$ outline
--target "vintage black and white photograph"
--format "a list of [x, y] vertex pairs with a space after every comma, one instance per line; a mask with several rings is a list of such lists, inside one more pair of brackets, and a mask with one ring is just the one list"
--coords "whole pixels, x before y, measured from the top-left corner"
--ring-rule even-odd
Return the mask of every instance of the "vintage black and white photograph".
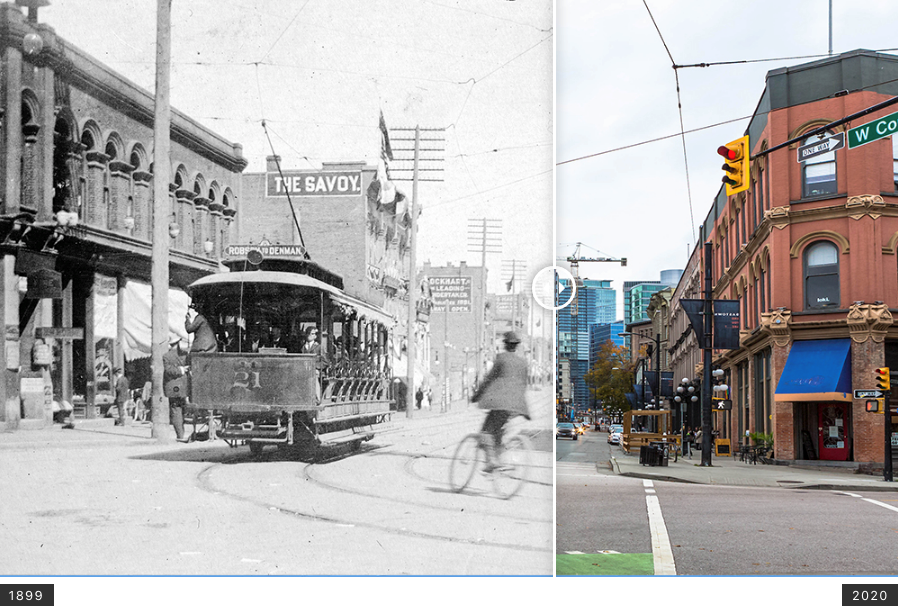
[[550, 576], [554, 573], [553, 470], [554, 314], [532, 296], [535, 275], [553, 264], [553, 3], [549, 1], [268, 0], [17, 0], [0, 3], [0, 270], [5, 341], [0, 351], [0, 576], [27, 576], [509, 575]]

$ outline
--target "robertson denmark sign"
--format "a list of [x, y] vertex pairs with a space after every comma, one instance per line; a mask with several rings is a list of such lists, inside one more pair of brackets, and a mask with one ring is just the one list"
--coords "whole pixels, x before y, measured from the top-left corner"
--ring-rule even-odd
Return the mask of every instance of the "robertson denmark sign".
[[266, 173], [266, 197], [286, 197], [288, 193], [292, 196], [353, 196], [362, 194], [362, 175], [360, 171], [285, 171], [281, 173]]

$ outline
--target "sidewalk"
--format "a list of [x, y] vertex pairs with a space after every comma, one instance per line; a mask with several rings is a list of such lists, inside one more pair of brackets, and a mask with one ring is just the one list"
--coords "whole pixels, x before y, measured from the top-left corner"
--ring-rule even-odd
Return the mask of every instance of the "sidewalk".
[[700, 467], [701, 455], [693, 452], [692, 459], [669, 460], [668, 466], [649, 467], [640, 464], [638, 451], [628, 455], [621, 449], [616, 452], [611, 460], [612, 469], [616, 475], [655, 480], [714, 485], [743, 486], [861, 491], [898, 491], [898, 482], [885, 483], [881, 474], [877, 476], [857, 473], [851, 468], [828, 466], [818, 461], [801, 461], [808, 466], [750, 464], [739, 461], [738, 457], [712, 456], [712, 466]]
[[[152, 437], [152, 422], [130, 422], [123, 426], [115, 426], [113, 418], [97, 418], [93, 419], [74, 419], [74, 429], [67, 429], [58, 424], [39, 429], [20, 429], [12, 431], [0, 431], [0, 449], [23, 449], [49, 447], [53, 448], [108, 446], [156, 446], [165, 445]], [[453, 418], [476, 407], [463, 400], [450, 403], [445, 412], [441, 412], [439, 406], [432, 408], [412, 411], [412, 415], [408, 416], [405, 411], [393, 411], [390, 421], [373, 427], [375, 433], [403, 428], [421, 421]], [[228, 447], [222, 439], [202, 442], [207, 447], [217, 445]], [[189, 436], [193, 431], [193, 425], [185, 422], [185, 435]], [[177, 447], [185, 447], [186, 443], [173, 442], [168, 446]], [[204, 426], [197, 425], [197, 431], [203, 430]]]

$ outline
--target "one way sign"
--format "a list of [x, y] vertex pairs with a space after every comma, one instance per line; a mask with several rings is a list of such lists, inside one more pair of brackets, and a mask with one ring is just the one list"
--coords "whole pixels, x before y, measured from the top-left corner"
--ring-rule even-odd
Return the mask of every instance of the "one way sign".
[[845, 135], [843, 131], [835, 135], [814, 143], [799, 147], [797, 151], [799, 163], [804, 162], [818, 156], [843, 148], [845, 143]]
[[874, 398], [880, 398], [884, 395], [882, 391], [873, 389], [875, 390], [854, 390], [853, 395], [855, 399]]

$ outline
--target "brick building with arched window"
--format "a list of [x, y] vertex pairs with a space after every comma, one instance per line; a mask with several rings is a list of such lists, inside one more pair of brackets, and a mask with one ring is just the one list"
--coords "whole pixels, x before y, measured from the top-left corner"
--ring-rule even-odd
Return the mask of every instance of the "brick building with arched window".
[[[124, 366], [136, 388], [149, 379], [149, 310], [153, 209], [153, 96], [57, 36], [53, 29], [37, 21], [37, 9], [31, 6], [27, 18], [18, 5], [0, 3], [0, 118], [0, 312], [4, 319], [4, 347], [0, 347], [0, 429], [40, 428], [52, 422], [53, 402], [71, 401], [82, 414], [92, 415], [112, 402], [111, 366]], [[165, 221], [173, 238], [170, 255], [171, 301], [186, 310], [185, 285], [217, 270], [231, 230], [242, 171], [246, 165], [240, 146], [229, 142], [177, 111], [172, 111], [170, 160], [174, 182], [169, 184], [171, 215], [155, 219]]]
[[[818, 138], [814, 131], [898, 95], [898, 57], [860, 50], [768, 73], [766, 87], [747, 130], [752, 154], [750, 190], [728, 197], [722, 188], [703, 226], [704, 241], [712, 244], [713, 299], [740, 300], [741, 328], [739, 349], [714, 352], [714, 365], [725, 370], [733, 410], [712, 412], [714, 427], [736, 444], [745, 442], [748, 432], [773, 434], [776, 459], [849, 461], [876, 466], [884, 460], [884, 424], [898, 418], [865, 412], [865, 401], [852, 399], [852, 390], [874, 388], [874, 369], [885, 365], [898, 370], [898, 327], [892, 316], [898, 305], [898, 147], [887, 137], [853, 149], [842, 148], [799, 162], [797, 148], [893, 113], [894, 106], [844, 124], [834, 125]], [[701, 358], [677, 299], [701, 297], [702, 246], [697, 246], [688, 270], [674, 294], [671, 353], [676, 377], [699, 378]], [[767, 152], [792, 138], [796, 143]]]

